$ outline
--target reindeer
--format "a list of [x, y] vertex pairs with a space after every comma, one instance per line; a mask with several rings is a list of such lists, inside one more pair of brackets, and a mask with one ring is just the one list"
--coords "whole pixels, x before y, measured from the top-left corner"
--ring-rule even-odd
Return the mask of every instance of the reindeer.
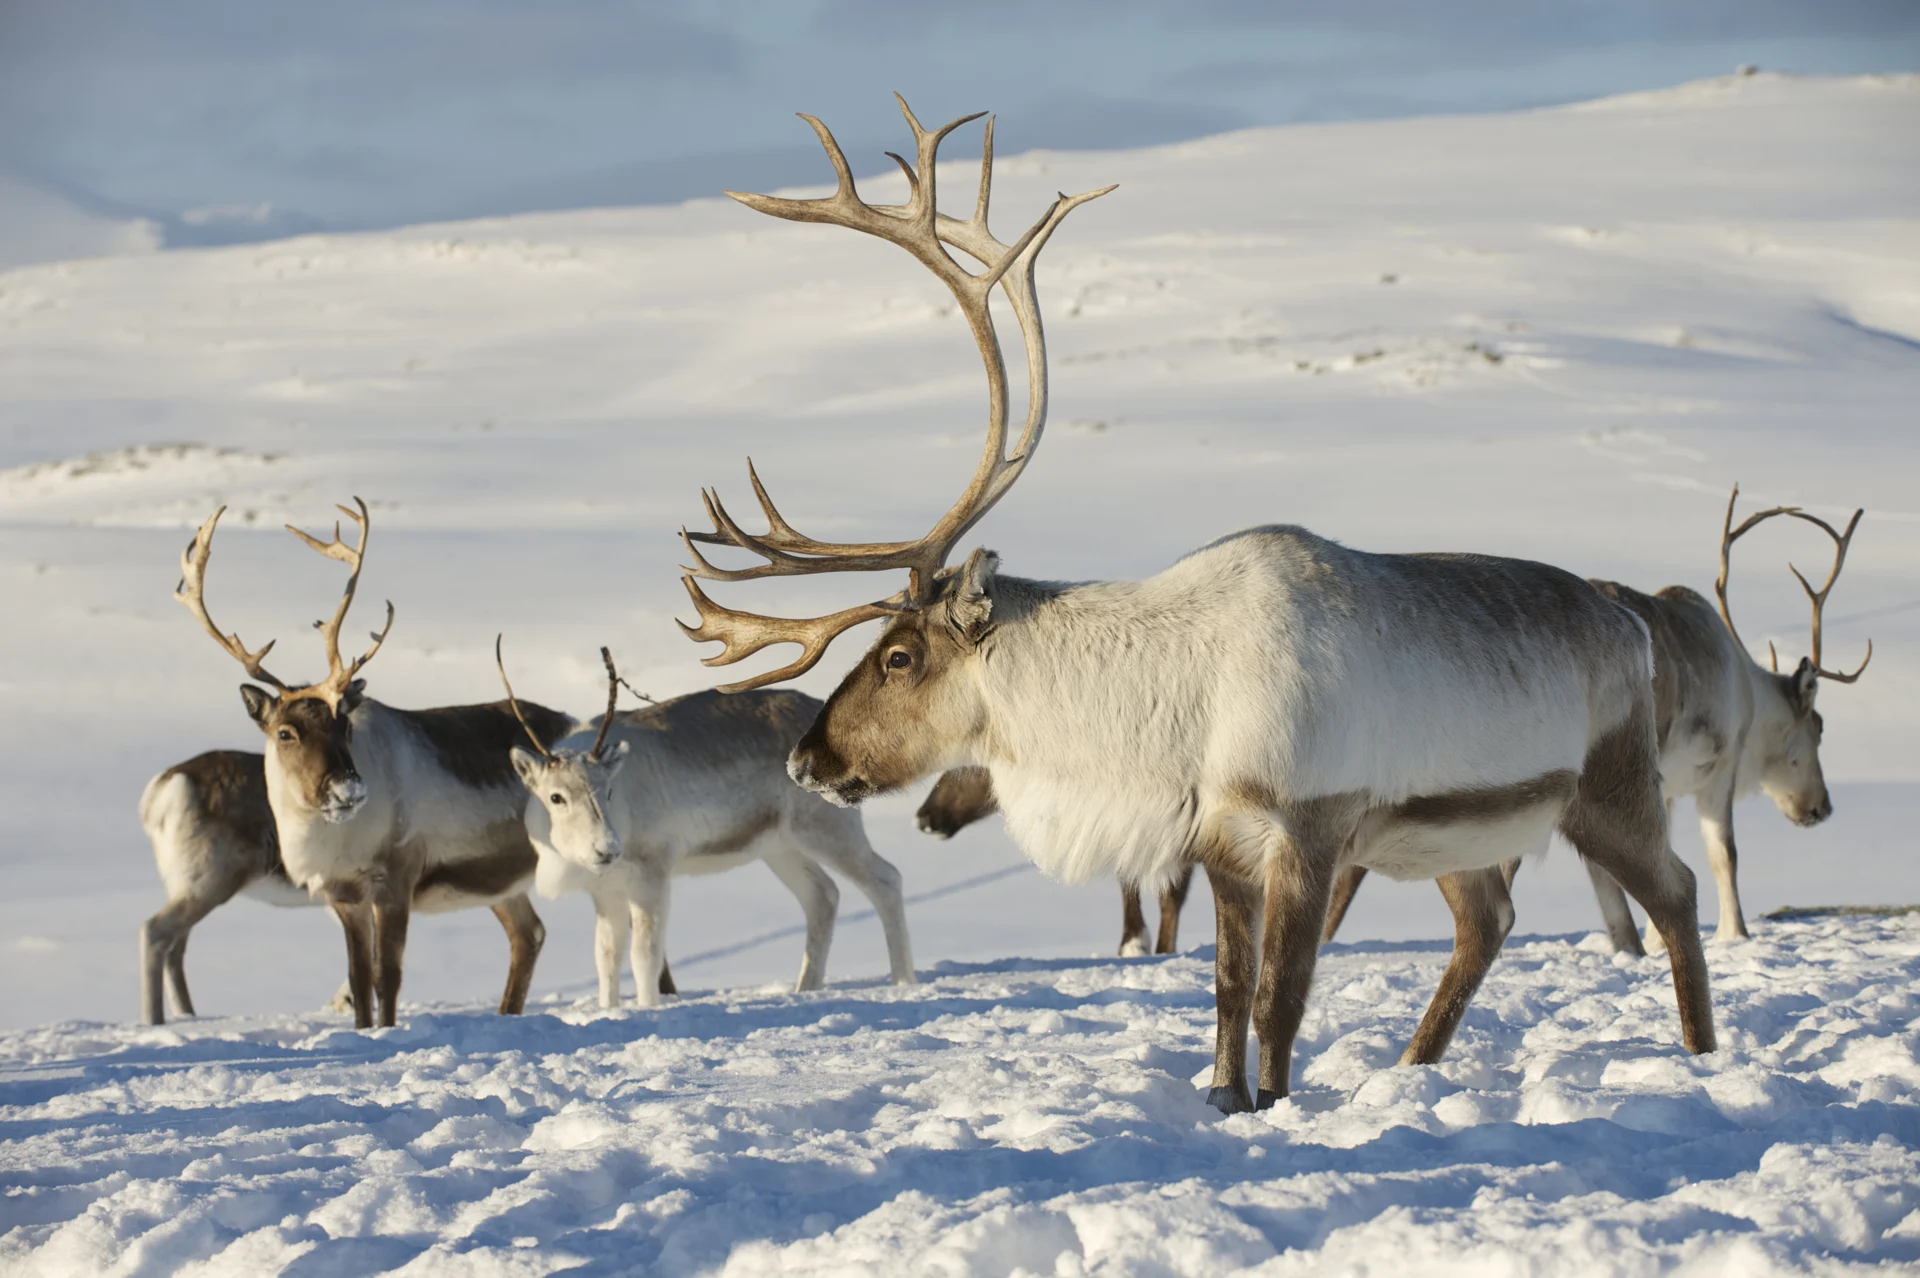
[[[573, 890], [590, 893], [596, 913], [595, 952], [601, 1006], [619, 1007], [621, 952], [629, 947], [639, 1006], [658, 1007], [661, 995], [674, 992], [666, 973], [664, 948], [672, 876], [714, 873], [763, 860], [799, 901], [806, 919], [806, 940], [795, 992], [822, 987], [840, 893], [822, 862], [853, 881], [876, 907], [885, 936], [894, 984], [915, 984], [899, 871], [870, 848], [859, 813], [831, 806], [793, 784], [784, 773], [787, 753], [820, 709], [820, 702], [790, 690], [733, 697], [702, 691], [615, 716], [620, 677], [607, 648], [600, 649], [610, 679], [608, 707], [590, 741], [586, 728], [551, 748], [528, 727], [532, 753], [517, 746], [510, 751], [511, 765], [527, 789], [524, 823], [539, 856], [537, 889], [550, 900]], [[509, 707], [518, 705], [500, 661]]]
[[[964, 828], [999, 811], [987, 769], [978, 767], [962, 767], [943, 773], [916, 813], [917, 829], [945, 840]], [[1179, 918], [1191, 886], [1193, 866], [1182, 866], [1160, 890], [1160, 924], [1156, 940], [1150, 950], [1139, 884], [1122, 882], [1123, 930], [1118, 952], [1123, 958], [1176, 952]]]
[[[1777, 507], [1752, 514], [1735, 529], [1733, 519], [1739, 489], [1735, 484], [1724, 519], [1716, 591], [1718, 608], [1685, 586], [1670, 586], [1651, 596], [1615, 582], [1593, 579], [1590, 583], [1606, 597], [1634, 612], [1650, 629], [1654, 651], [1653, 685], [1663, 793], [1670, 816], [1675, 799], [1693, 796], [1718, 894], [1717, 945], [1749, 937], [1738, 893], [1732, 806], [1737, 798], [1760, 789], [1793, 824], [1809, 828], [1827, 819], [1834, 811], [1818, 755], [1824, 724], [1815, 706], [1819, 678], [1852, 684], [1871, 660], [1871, 640], [1860, 667], [1848, 674], [1822, 665], [1822, 622], [1825, 602], [1841, 570], [1862, 510], [1856, 510], [1844, 533], [1797, 507]], [[1733, 542], [1760, 523], [1788, 515], [1820, 527], [1836, 544], [1835, 564], [1818, 591], [1789, 563], [1812, 606], [1811, 652], [1791, 674], [1781, 674], [1771, 642], [1772, 669], [1761, 668], [1739, 637], [1726, 599]], [[1617, 952], [1645, 954], [1622, 889], [1602, 868], [1587, 864], [1609, 935]], [[1331, 941], [1366, 871], [1356, 864], [1341, 875], [1323, 937]], [[1509, 886], [1518, 867], [1517, 860], [1502, 869]], [[1661, 933], [1649, 930], [1646, 944], [1658, 949]]]
[[293, 885], [280, 858], [266, 790], [264, 757], [257, 753], [219, 750], [206, 752], [164, 770], [146, 785], [139, 803], [140, 820], [153, 845], [156, 862], [168, 898], [167, 905], [144, 923], [140, 932], [142, 1009], [146, 1024], [165, 1023], [164, 977], [178, 1015], [196, 1015], [184, 970], [189, 932], [210, 912], [241, 892], [276, 906], [311, 906], [320, 904]]
[[[287, 526], [307, 546], [350, 567], [345, 591], [330, 621], [318, 624], [330, 669], [325, 679], [314, 685], [287, 685], [261, 665], [275, 641], [254, 652], [212, 622], [204, 601], [204, 576], [222, 506], [202, 525], [181, 557], [182, 579], [175, 596], [258, 684], [240, 685], [246, 709], [268, 740], [263, 775], [282, 860], [291, 883], [324, 900], [341, 920], [347, 939], [348, 977], [357, 1028], [371, 1027], [377, 985], [380, 1026], [393, 1026], [410, 914], [490, 907], [510, 936], [511, 966], [499, 1009], [503, 1015], [522, 1012], [545, 931], [525, 892], [537, 865], [523, 826], [508, 753], [523, 721], [503, 703], [408, 711], [367, 698], [359, 673], [380, 649], [393, 623], [393, 605], [366, 654], [346, 662], [339, 650], [339, 630], [354, 599], [371, 525], [365, 503], [355, 497], [356, 510], [339, 508], [358, 528], [358, 545], [345, 545], [337, 523], [330, 544]], [[557, 740], [573, 726], [567, 715], [528, 704], [533, 731], [544, 741]]]
[[[192, 929], [212, 911], [241, 894], [277, 907], [319, 907], [324, 903], [293, 884], [280, 855], [266, 788], [264, 755], [251, 752], [216, 749], [174, 765], [153, 778], [143, 792], [138, 809], [169, 901], [143, 924], [140, 934], [142, 1009], [145, 1024], [165, 1023], [165, 985], [170, 987], [176, 1015], [196, 1015], [185, 972], [185, 951]], [[340, 1011], [352, 1011], [351, 986], [345, 982], [327, 1006]], [[493, 907], [512, 940], [513, 912]], [[663, 991], [671, 992], [670, 976], [663, 973]]]
[[[810, 670], [836, 635], [865, 620], [886, 622], [878, 640], [845, 677], [788, 758], [791, 776], [832, 801], [851, 805], [955, 766], [986, 766], [1012, 839], [1045, 871], [1069, 881], [1112, 872], [1124, 880], [1161, 881], [1190, 860], [1206, 866], [1217, 910], [1217, 1032], [1211, 1103], [1228, 1113], [1267, 1106], [1288, 1093], [1292, 1044], [1305, 1006], [1331, 890], [1341, 869], [1356, 863], [1402, 878], [1439, 878], [1456, 916], [1456, 947], [1440, 986], [1403, 1060], [1438, 1060], [1513, 921], [1497, 866], [1562, 832], [1640, 902], [1667, 940], [1685, 1047], [1708, 1052], [1716, 1046], [1691, 873], [1667, 847], [1646, 625], [1572, 574], [1536, 563], [1466, 554], [1371, 555], [1284, 525], [1223, 536], [1146, 581], [1063, 584], [1004, 576], [984, 548], [948, 569], [951, 550], [1024, 473], [1044, 428], [1048, 374], [1033, 272], [1036, 256], [1065, 215], [1103, 190], [1059, 199], [1011, 246], [990, 235], [991, 125], [974, 212], [965, 222], [938, 213], [937, 146], [963, 119], [930, 132], [900, 103], [917, 147], [903, 206], [863, 203], [841, 150], [823, 123], [808, 117], [838, 177], [834, 194], [811, 201], [728, 193], [764, 214], [861, 230], [903, 247], [945, 283], [974, 336], [988, 377], [989, 413], [983, 456], [959, 501], [920, 539], [839, 545], [806, 537], [782, 516], [748, 463], [768, 531], [748, 533], [709, 489], [702, 493], [713, 531], [683, 534], [688, 591], [700, 618], [688, 636], [725, 645], [707, 664], [732, 664], [775, 642], [800, 645], [797, 660], [728, 686], [753, 689]], [[906, 589], [886, 599], [806, 620], [753, 614], [717, 605], [697, 584], [826, 572], [906, 570]], [[1008, 452], [1007, 376], [988, 302], [1001, 286], [1025, 335], [1029, 399], [1025, 429]], [[698, 544], [742, 548], [761, 562], [723, 569], [701, 555]], [[1249, 1096], [1244, 1052], [1250, 1020], [1260, 1032], [1258, 1092]], [[984, 264], [978, 275], [960, 266], [947, 245]]]

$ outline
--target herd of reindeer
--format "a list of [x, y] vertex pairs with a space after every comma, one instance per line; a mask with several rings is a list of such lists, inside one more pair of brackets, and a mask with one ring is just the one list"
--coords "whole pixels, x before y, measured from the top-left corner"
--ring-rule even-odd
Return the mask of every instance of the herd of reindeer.
[[[929, 131], [900, 103], [916, 144], [903, 205], [866, 204], [829, 129], [807, 115], [838, 178], [834, 194], [813, 200], [727, 193], [760, 213], [858, 230], [903, 247], [947, 285], [976, 340], [986, 371], [989, 413], [983, 456], [963, 495], [926, 535], [907, 542], [823, 543], [788, 524], [748, 463], [767, 531], [747, 532], [710, 489], [701, 495], [713, 531], [682, 534], [698, 641], [725, 645], [706, 665], [729, 664], [781, 642], [802, 648], [791, 664], [721, 688], [619, 712], [620, 676], [605, 648], [608, 708], [590, 724], [514, 697], [496, 640], [502, 701], [407, 711], [369, 697], [361, 674], [393, 626], [393, 609], [360, 657], [339, 650], [371, 530], [365, 503], [341, 508], [358, 535], [297, 538], [348, 567], [344, 594], [320, 633], [329, 669], [318, 683], [285, 683], [208, 614], [204, 590], [218, 510], [185, 549], [177, 596], [252, 680], [240, 689], [266, 753], [212, 751], [165, 770], [148, 785], [139, 806], [169, 900], [141, 929], [145, 1019], [194, 1013], [183, 964], [190, 929], [235, 894], [332, 908], [347, 937], [346, 1000], [359, 1027], [394, 1025], [410, 914], [490, 907], [511, 941], [502, 1013], [522, 1012], [545, 933], [527, 892], [591, 894], [600, 1003], [617, 1007], [624, 952], [643, 1008], [675, 991], [663, 943], [673, 877], [764, 861], [799, 900], [807, 927], [797, 990], [822, 985], [839, 897], [829, 868], [855, 883], [879, 912], [895, 983], [914, 981], [900, 873], [868, 844], [857, 804], [939, 773], [919, 828], [943, 837], [998, 810], [1014, 842], [1045, 871], [1070, 880], [1114, 875], [1124, 887], [1122, 954], [1169, 953], [1195, 866], [1205, 868], [1217, 910], [1216, 1056], [1209, 1102], [1226, 1113], [1266, 1107], [1288, 1092], [1291, 1052], [1317, 959], [1367, 872], [1437, 881], [1457, 928], [1450, 963], [1402, 1061], [1438, 1061], [1515, 920], [1509, 892], [1515, 868], [1558, 830], [1586, 863], [1614, 947], [1644, 954], [1627, 896], [1648, 914], [1647, 944], [1667, 950], [1687, 1050], [1716, 1046], [1693, 876], [1668, 845], [1672, 801], [1694, 797], [1719, 894], [1718, 941], [1747, 936], [1736, 883], [1733, 801], [1758, 788], [1794, 823], [1812, 826], [1832, 813], [1819, 759], [1818, 681], [1858, 679], [1822, 666], [1821, 616], [1861, 514], [1841, 530], [1795, 506], [1760, 510], [1734, 525], [1736, 486], [1722, 527], [1715, 607], [1680, 585], [1650, 594], [1532, 562], [1473, 554], [1365, 554], [1288, 525], [1230, 533], [1144, 581], [1063, 583], [1004, 576], [986, 549], [950, 566], [953, 549], [1023, 473], [1042, 437], [1049, 387], [1034, 261], [1067, 213], [1114, 188], [1060, 197], [1010, 245], [988, 231], [993, 125], [987, 122], [977, 201], [965, 221], [936, 210], [936, 155], [943, 138], [978, 114]], [[1811, 655], [1786, 674], [1757, 664], [1737, 635], [1726, 601], [1731, 549], [1740, 535], [1775, 516], [1808, 522], [1833, 539], [1834, 567], [1818, 590], [1794, 568], [1812, 603]], [[815, 619], [780, 618], [721, 607], [699, 586], [805, 573], [906, 571], [900, 592]], [[841, 631], [877, 618], [885, 629], [826, 702], [767, 686], [805, 673]], [[1009, 380], [988, 302], [998, 287], [1024, 335], [1029, 406], [1009, 449]], [[1140, 890], [1161, 889], [1159, 935], [1149, 947]], [[700, 545], [748, 551], [754, 562], [718, 567]], [[1247, 1079], [1248, 1029], [1259, 1039], [1258, 1078]]]

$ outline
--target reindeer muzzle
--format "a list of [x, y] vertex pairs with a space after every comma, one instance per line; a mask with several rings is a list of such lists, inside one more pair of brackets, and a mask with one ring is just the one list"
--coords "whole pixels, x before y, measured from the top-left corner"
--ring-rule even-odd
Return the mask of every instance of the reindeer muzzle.
[[363, 780], [355, 774], [343, 779], [336, 779], [329, 782], [325, 801], [321, 806], [321, 813], [324, 819], [331, 823], [342, 823], [352, 818], [366, 803], [368, 796], [367, 788]]

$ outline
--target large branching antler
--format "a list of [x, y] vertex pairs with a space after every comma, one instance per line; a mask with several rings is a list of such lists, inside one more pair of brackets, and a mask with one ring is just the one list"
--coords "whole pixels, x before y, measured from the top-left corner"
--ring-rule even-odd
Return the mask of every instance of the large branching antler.
[[341, 539], [337, 522], [332, 543], [323, 543], [289, 524], [286, 529], [322, 554], [348, 564], [351, 572], [341, 600], [331, 620], [317, 623], [329, 662], [329, 675], [313, 685], [288, 685], [264, 669], [261, 662], [277, 641], [270, 641], [257, 652], [248, 652], [236, 633], [226, 634], [211, 620], [204, 602], [204, 575], [210, 557], [213, 534], [226, 507], [221, 507], [200, 528], [182, 556], [182, 577], [174, 597], [190, 609], [217, 643], [245, 667], [249, 676], [276, 688], [282, 700], [321, 699], [336, 709], [356, 675], [380, 649], [394, 621], [394, 606], [388, 601], [385, 626], [370, 636], [374, 644], [365, 654], [348, 664], [341, 658], [338, 643], [340, 629], [355, 597], [370, 523], [365, 502], [355, 497], [357, 511], [337, 507], [360, 527], [359, 545], [348, 547]]
[[1849, 684], [1855, 682], [1864, 671], [1872, 657], [1872, 641], [1868, 639], [1866, 654], [1860, 666], [1850, 674], [1826, 669], [1822, 663], [1822, 642], [1823, 612], [1826, 600], [1843, 567], [1853, 533], [1864, 513], [1864, 509], [1856, 509], [1843, 535], [1822, 519], [1798, 510], [1792, 512], [1795, 517], [1816, 525], [1837, 543], [1834, 564], [1822, 587], [1817, 592], [1795, 566], [1789, 564], [1790, 570], [1808, 595], [1811, 605], [1811, 661], [1816, 671], [1821, 677]]
[[[1727, 598], [1732, 543], [1759, 523], [1777, 516], [1789, 516], [1819, 526], [1836, 542], [1837, 550], [1834, 565], [1823, 586], [1816, 591], [1798, 569], [1789, 563], [1789, 569], [1809, 596], [1812, 607], [1812, 665], [1820, 676], [1846, 683], [1857, 681], [1872, 656], [1872, 643], [1868, 641], [1867, 654], [1859, 668], [1850, 674], [1826, 670], [1822, 665], [1822, 623], [1825, 602], [1843, 566], [1851, 538], [1865, 511], [1856, 510], [1843, 535], [1825, 521], [1794, 506], [1780, 506], [1751, 514], [1735, 529], [1733, 515], [1739, 491], [1737, 483], [1732, 490], [1723, 527], [1723, 536], [1720, 549], [1720, 570], [1715, 586], [1723, 621], [1736, 642], [1745, 650], [1731, 616]], [[1770, 642], [1773, 668], [1778, 671], [1778, 658]]]
[[[681, 626], [695, 641], [721, 641], [726, 649], [704, 664], [729, 665], [773, 643], [798, 643], [803, 654], [789, 666], [722, 688], [737, 691], [790, 678], [811, 669], [837, 634], [864, 621], [929, 604], [937, 597], [939, 574], [953, 548], [1019, 478], [1041, 439], [1047, 411], [1047, 360], [1033, 272], [1038, 254], [1068, 212], [1114, 187], [1059, 198], [1011, 245], [994, 237], [987, 226], [991, 189], [993, 124], [987, 123], [975, 211], [964, 221], [941, 214], [937, 207], [937, 151], [949, 133], [985, 113], [964, 116], [932, 131], [924, 128], [901, 97], [895, 97], [915, 140], [915, 163], [889, 153], [908, 178], [908, 201], [901, 205], [869, 205], [860, 199], [845, 155], [827, 127], [815, 117], [802, 115], [817, 135], [838, 178], [833, 196], [800, 200], [728, 191], [727, 195], [753, 209], [788, 220], [842, 225], [903, 247], [947, 285], [979, 347], [988, 382], [989, 420], [981, 460], [961, 497], [924, 536], [908, 542], [830, 543], [805, 536], [781, 516], [749, 460], [749, 478], [769, 528], [764, 534], [750, 534], [734, 520], [712, 489], [701, 492], [713, 532], [681, 532], [692, 563], [683, 579], [702, 620], [698, 627]], [[899, 596], [813, 619], [783, 619], [725, 609], [708, 598], [693, 578], [726, 582], [815, 573], [907, 569], [909, 587]], [[1024, 429], [1009, 452], [1007, 371], [988, 303], [996, 285], [1010, 301], [1023, 333], [1030, 400]], [[751, 551], [764, 562], [743, 568], [724, 570], [707, 561], [694, 543], [730, 546]], [[977, 274], [959, 264], [946, 249], [951, 244], [985, 268]]]
[[173, 596], [194, 614], [212, 638], [231, 656], [242, 664], [250, 678], [270, 685], [284, 695], [294, 690], [267, 670], [260, 664], [278, 640], [270, 640], [257, 651], [248, 651], [237, 632], [223, 633], [210, 617], [204, 601], [204, 575], [210, 558], [213, 535], [226, 507], [222, 506], [200, 526], [181, 556], [181, 579]]
[[339, 521], [335, 523], [332, 540], [326, 543], [289, 524], [286, 529], [317, 552], [348, 565], [350, 573], [340, 601], [331, 619], [315, 625], [320, 631], [329, 665], [329, 675], [310, 692], [336, 704], [358, 673], [379, 650], [391, 629], [394, 618], [393, 605], [388, 600], [385, 624], [378, 632], [370, 632], [372, 647], [350, 663], [343, 661], [339, 647], [340, 628], [355, 598], [370, 530], [368, 508], [362, 499], [354, 497], [357, 511], [340, 505], [335, 507], [358, 526], [358, 544], [349, 548], [341, 539]]

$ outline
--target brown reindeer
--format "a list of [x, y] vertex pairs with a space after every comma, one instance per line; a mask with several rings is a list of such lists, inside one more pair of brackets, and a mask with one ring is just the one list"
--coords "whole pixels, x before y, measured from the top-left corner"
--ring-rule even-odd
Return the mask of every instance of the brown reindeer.
[[[1717, 944], [1749, 937], [1738, 893], [1733, 809], [1736, 798], [1762, 790], [1788, 820], [1807, 828], [1830, 817], [1833, 806], [1819, 758], [1824, 723], [1814, 705], [1820, 678], [1853, 684], [1871, 659], [1871, 640], [1861, 665], [1851, 673], [1826, 669], [1822, 663], [1822, 613], [1864, 511], [1857, 510], [1843, 532], [1796, 507], [1777, 507], [1752, 514], [1735, 529], [1736, 484], [1723, 523], [1715, 605], [1685, 586], [1670, 586], [1650, 596], [1615, 582], [1594, 579], [1591, 584], [1608, 598], [1634, 612], [1649, 627], [1654, 648], [1653, 685], [1663, 793], [1670, 816], [1675, 800], [1692, 795], [1699, 815], [1702, 837], [1718, 890]], [[1760, 523], [1782, 515], [1799, 519], [1822, 529], [1837, 546], [1832, 570], [1818, 591], [1790, 563], [1789, 568], [1809, 597], [1812, 609], [1811, 652], [1791, 673], [1781, 674], [1770, 642], [1771, 669], [1761, 667], [1738, 636], [1726, 598], [1733, 542]], [[1609, 934], [1617, 952], [1645, 953], [1624, 893], [1603, 868], [1587, 865]], [[1328, 917], [1323, 939], [1332, 940], [1366, 871], [1356, 865], [1342, 873]], [[1509, 886], [1520, 863], [1513, 861], [1502, 869]], [[1646, 944], [1658, 948], [1661, 936], [1650, 929]]]
[[[272, 810], [267, 797], [264, 755], [250, 752], [216, 749], [162, 770], [143, 791], [139, 810], [167, 896], [167, 905], [144, 922], [140, 932], [142, 1013], [147, 1024], [164, 1024], [169, 989], [176, 1015], [196, 1015], [184, 968], [190, 932], [212, 911], [238, 895], [282, 907], [319, 907], [325, 903], [293, 884], [279, 853]], [[517, 916], [507, 904], [491, 906], [512, 942]], [[342, 1011], [352, 1009], [351, 986], [344, 984], [331, 1005]], [[663, 966], [662, 993], [673, 993], [672, 979]]]
[[[942, 774], [916, 814], [917, 829], [943, 839], [999, 811], [987, 769], [963, 766]], [[1159, 930], [1150, 949], [1139, 884], [1122, 882], [1123, 931], [1117, 954], [1126, 957], [1174, 953], [1177, 949], [1179, 918], [1191, 886], [1193, 866], [1182, 866], [1160, 891]]]
[[[525, 797], [508, 758], [521, 724], [505, 702], [412, 711], [393, 708], [366, 696], [358, 672], [376, 655], [392, 625], [393, 608], [365, 654], [348, 662], [340, 656], [339, 632], [355, 596], [369, 531], [368, 508], [356, 497], [356, 509], [339, 508], [359, 529], [358, 545], [322, 541], [289, 526], [289, 531], [316, 551], [348, 565], [349, 579], [332, 618], [319, 626], [330, 673], [316, 685], [287, 684], [261, 666], [273, 642], [254, 652], [213, 623], [204, 604], [204, 577], [221, 509], [204, 523], [182, 556], [182, 581], [175, 594], [217, 642], [258, 683], [240, 686], [248, 712], [266, 737], [265, 782], [283, 863], [291, 883], [327, 901], [346, 928], [349, 982], [357, 1026], [371, 1026], [377, 985], [380, 1025], [394, 1025], [411, 912], [437, 912], [481, 906], [492, 908], [511, 936], [511, 961], [500, 1012], [522, 1012], [545, 931], [526, 894], [538, 862], [520, 819]], [[549, 745], [573, 728], [567, 715], [522, 702], [533, 732]]]
[[[986, 766], [1014, 843], [1056, 877], [1161, 881], [1186, 862], [1205, 864], [1216, 901], [1218, 1007], [1212, 1104], [1228, 1112], [1268, 1106], [1285, 1094], [1333, 882], [1352, 863], [1404, 878], [1441, 878], [1461, 940], [1405, 1060], [1437, 1060], [1512, 923], [1498, 866], [1545, 843], [1556, 827], [1640, 901], [1667, 939], [1685, 1047], [1703, 1053], [1716, 1044], [1691, 873], [1667, 848], [1646, 626], [1573, 575], [1541, 564], [1475, 555], [1368, 555], [1291, 526], [1255, 528], [1219, 539], [1146, 581], [1063, 583], [1006, 577], [985, 549], [948, 568], [957, 544], [1022, 475], [1039, 442], [1047, 407], [1046, 356], [1034, 283], [1034, 259], [1062, 217], [1101, 191], [1058, 200], [1011, 245], [987, 231], [991, 130], [973, 215], [964, 222], [937, 212], [937, 146], [961, 121], [928, 131], [901, 104], [917, 148], [904, 206], [867, 205], [831, 132], [808, 116], [838, 176], [834, 194], [813, 201], [735, 194], [743, 204], [777, 217], [849, 227], [903, 247], [947, 286], [978, 345], [990, 390], [985, 449], [966, 491], [924, 536], [908, 541], [839, 544], [810, 538], [786, 521], [749, 467], [767, 531], [748, 533], [710, 490], [703, 494], [713, 531], [682, 536], [692, 562], [685, 581], [701, 620], [689, 637], [725, 645], [709, 664], [732, 663], [782, 641], [802, 648], [794, 662], [729, 686], [758, 687], [811, 669], [837, 634], [868, 619], [886, 623], [876, 643], [847, 674], [788, 760], [795, 781], [849, 805], [957, 766]], [[695, 582], [883, 569], [907, 572], [901, 593], [826, 616], [784, 620], [716, 605]], [[1001, 287], [1025, 335], [1029, 398], [1026, 426], [1009, 451], [1008, 380], [988, 301]], [[723, 569], [700, 554], [697, 543], [744, 549], [761, 562]], [[1247, 1031], [1259, 1024], [1258, 1091], [1247, 1086]], [[976, 275], [949, 255], [949, 245], [984, 265]]]

